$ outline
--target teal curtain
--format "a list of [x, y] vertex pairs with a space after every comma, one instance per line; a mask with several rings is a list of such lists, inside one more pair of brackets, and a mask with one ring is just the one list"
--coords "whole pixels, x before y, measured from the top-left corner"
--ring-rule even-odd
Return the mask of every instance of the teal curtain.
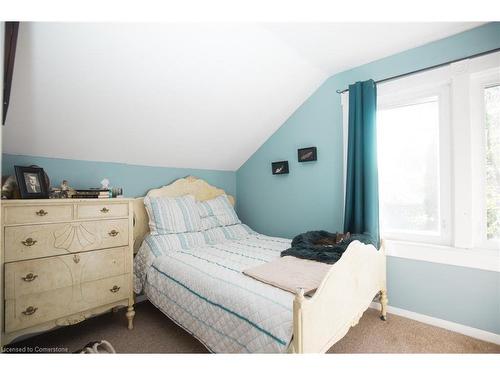
[[347, 160], [345, 210], [344, 225], [344, 232], [369, 235], [378, 248], [380, 242], [379, 233], [379, 209], [378, 186], [377, 149], [376, 116], [377, 98], [376, 85], [373, 80], [363, 81], [349, 86], [349, 104]]

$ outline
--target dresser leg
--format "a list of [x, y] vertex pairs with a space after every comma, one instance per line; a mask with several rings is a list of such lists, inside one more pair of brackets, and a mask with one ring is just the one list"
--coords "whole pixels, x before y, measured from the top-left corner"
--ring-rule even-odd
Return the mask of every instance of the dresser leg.
[[133, 329], [133, 321], [135, 314], [134, 308], [133, 306], [129, 306], [127, 309], [126, 316], [128, 320], [128, 329], [131, 330]]

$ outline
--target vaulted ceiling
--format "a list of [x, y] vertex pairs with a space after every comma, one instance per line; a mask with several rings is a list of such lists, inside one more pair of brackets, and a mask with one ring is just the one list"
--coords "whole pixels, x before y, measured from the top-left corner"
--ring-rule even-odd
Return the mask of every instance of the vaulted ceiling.
[[347, 23], [213, 24], [188, 23], [162, 24], [22, 23], [20, 28], [9, 112], [3, 135], [5, 153], [160, 166], [227, 170], [237, 170], [293, 112], [316, 89], [332, 74], [475, 27], [478, 23], [351, 24]]

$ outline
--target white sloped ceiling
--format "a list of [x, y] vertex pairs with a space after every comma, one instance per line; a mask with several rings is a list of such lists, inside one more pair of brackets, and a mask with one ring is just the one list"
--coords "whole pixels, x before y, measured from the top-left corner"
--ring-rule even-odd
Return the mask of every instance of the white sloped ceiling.
[[256, 150], [324, 80], [334, 73], [477, 26], [477, 23], [389, 24], [208, 24], [192, 23], [162, 24], [22, 23], [20, 28], [9, 112], [3, 132], [3, 149], [6, 153], [160, 166], [228, 170], [237, 170]]

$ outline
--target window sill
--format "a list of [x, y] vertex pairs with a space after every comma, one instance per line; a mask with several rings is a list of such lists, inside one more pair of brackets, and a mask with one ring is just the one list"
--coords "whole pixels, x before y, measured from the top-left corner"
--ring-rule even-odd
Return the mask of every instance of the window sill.
[[439, 245], [403, 241], [389, 240], [385, 240], [386, 255], [390, 256], [449, 265], [472, 268], [490, 271], [500, 272], [500, 250], [472, 249], [465, 249]]

